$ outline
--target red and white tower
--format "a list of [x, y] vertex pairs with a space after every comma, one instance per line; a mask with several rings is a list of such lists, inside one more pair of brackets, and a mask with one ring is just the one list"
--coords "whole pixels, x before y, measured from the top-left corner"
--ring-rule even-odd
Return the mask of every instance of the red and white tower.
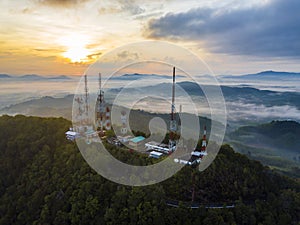
[[100, 131], [100, 135], [104, 135], [104, 129], [106, 130], [110, 130], [111, 128], [110, 114], [110, 110], [108, 106], [107, 107], [104, 98], [104, 92], [102, 89], [101, 73], [99, 73], [99, 92], [97, 100], [96, 113], [96, 119], [97, 125]]
[[121, 120], [122, 124], [121, 131], [122, 135], [123, 135], [127, 134], [128, 130], [127, 129], [127, 120], [126, 111], [123, 110], [121, 113]]
[[106, 130], [110, 130], [111, 128], [110, 112], [110, 110], [108, 106], [106, 107], [105, 122], [105, 128]]
[[204, 126], [204, 131], [203, 135], [201, 148], [201, 152], [206, 152], [206, 148], [207, 144], [206, 135], [207, 133], [206, 126]]
[[170, 152], [171, 152], [175, 151], [176, 147], [175, 135], [177, 130], [177, 125], [175, 117], [175, 67], [173, 67], [173, 75], [172, 92], [172, 99], [171, 112], [170, 116], [171, 116], [170, 124], [169, 139], [169, 148]]

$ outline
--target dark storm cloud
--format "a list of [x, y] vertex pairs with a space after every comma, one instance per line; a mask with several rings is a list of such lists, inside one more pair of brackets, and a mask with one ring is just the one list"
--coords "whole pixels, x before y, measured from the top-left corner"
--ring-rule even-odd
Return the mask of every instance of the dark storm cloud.
[[300, 0], [274, 0], [267, 4], [257, 7], [220, 11], [220, 10], [205, 8], [198, 8], [182, 13], [175, 14], [171, 13], [157, 19], [151, 20], [146, 27], [146, 36], [154, 38], [179, 38], [183, 39], [204, 41], [211, 51], [224, 53], [269, 56], [280, 57], [284, 56], [291, 57], [300, 57]]

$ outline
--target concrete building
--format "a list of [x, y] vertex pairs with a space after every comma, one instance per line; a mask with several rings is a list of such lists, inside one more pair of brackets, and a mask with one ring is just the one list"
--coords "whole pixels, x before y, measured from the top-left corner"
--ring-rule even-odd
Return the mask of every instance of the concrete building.
[[144, 146], [145, 138], [142, 136], [138, 136], [129, 140], [129, 145], [135, 149], [136, 149], [141, 146]]

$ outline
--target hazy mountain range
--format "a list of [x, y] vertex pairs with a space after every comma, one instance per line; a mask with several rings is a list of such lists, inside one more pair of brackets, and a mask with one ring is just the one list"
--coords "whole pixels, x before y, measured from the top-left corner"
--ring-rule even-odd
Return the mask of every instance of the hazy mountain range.
[[65, 75], [51, 76], [44, 76], [33, 74], [28, 74], [19, 76], [13, 75], [4, 74], [0, 74], [0, 79], [12, 79], [29, 80], [44, 80], [59, 79], [68, 80], [73, 79], [70, 77]]
[[[226, 104], [228, 121], [227, 128], [226, 142], [232, 144], [236, 150], [275, 168], [288, 171], [295, 167], [299, 167], [299, 136], [297, 132], [294, 132], [295, 127], [299, 127], [300, 117], [300, 92], [290, 91], [284, 84], [283, 80], [288, 81], [293, 80], [291, 83], [298, 84], [296, 79], [300, 78], [300, 73], [293, 73], [267, 71], [256, 74], [239, 76], [229, 76], [223, 79], [232, 80], [234, 85], [228, 85], [222, 84], [220, 87], [223, 93]], [[124, 88], [115, 87], [105, 90], [105, 100], [111, 103], [114, 99], [121, 91], [128, 94], [128, 102], [146, 96], [135, 105], [134, 109], [143, 109], [141, 110], [132, 110], [131, 118], [138, 118], [139, 123], [131, 123], [134, 130], [142, 129], [146, 130], [148, 126], [148, 121], [155, 115], [145, 111], [155, 112], [167, 122], [169, 117], [166, 113], [170, 111], [170, 105], [165, 101], [171, 99], [171, 83], [160, 83], [152, 85], [150, 81], [148, 86]], [[32, 92], [30, 100], [23, 100], [16, 104], [4, 105], [0, 106], [0, 114], [9, 114], [13, 115], [17, 114], [32, 115], [46, 117], [63, 117], [71, 120], [73, 97], [75, 95], [62, 95], [63, 97], [59, 97], [47, 96], [39, 98], [35, 92]], [[78, 83], [67, 76], [50, 77], [46, 77], [35, 75], [26, 75], [17, 77], [5, 74], [1, 74], [0, 76], [4, 99], [8, 96], [19, 96], [22, 92], [26, 81], [40, 80], [42, 90], [39, 96], [50, 91], [54, 93], [58, 86], [48, 85], [48, 81], [57, 81], [57, 85], [61, 85], [61, 90], [65, 90], [67, 83], [69, 90]], [[207, 101], [203, 92], [199, 86], [195, 83], [184, 81], [177, 81], [176, 86], [176, 104], [178, 110], [179, 104], [183, 104], [184, 111], [189, 112], [188, 105], [184, 105], [184, 91], [191, 97], [193, 101], [197, 102], [203, 123], [210, 123], [204, 118], [209, 116], [204, 109], [209, 109]], [[243, 84], [246, 79], [241, 78], [247, 78], [269, 85], [273, 85], [275, 80], [280, 80], [278, 84], [282, 86], [283, 91], [265, 90], [247, 86]], [[165, 75], [157, 75], [139, 74], [125, 74], [119, 77], [113, 78], [117, 81], [136, 80], [142, 80], [150, 77], [154, 79], [169, 79], [172, 77]], [[15, 84], [22, 86], [12, 86], [11, 94], [7, 93], [5, 83], [6, 80], [21, 80]], [[296, 122], [281, 122], [268, 124], [273, 120], [293, 120]], [[281, 131], [283, 136], [271, 136]], [[203, 84], [202, 87], [209, 88], [209, 84]], [[47, 87], [51, 88], [46, 92], [42, 92]], [[72, 82], [61, 82], [59, 81], [68, 81], [70, 78]], [[30, 93], [26, 92], [26, 96], [30, 96]], [[91, 93], [92, 97], [97, 93]], [[154, 95], [159, 94], [160, 98]], [[241, 82], [236, 82], [239, 78]], [[123, 102], [126, 107], [127, 102]], [[281, 130], [285, 127], [286, 130]]]
[[[240, 122], [234, 126], [232, 125], [232, 121], [229, 120], [227, 126], [227, 130], [225, 138], [225, 143], [230, 143], [237, 151], [247, 155], [252, 158], [260, 161], [273, 168], [282, 170], [288, 173], [296, 167], [300, 167], [300, 153], [299, 149], [300, 145], [300, 123], [293, 121], [276, 121], [260, 124], [256, 121], [250, 123]], [[47, 117], [63, 117], [71, 120], [72, 111], [73, 95], [69, 95], [63, 98], [45, 97], [28, 101], [5, 108], [0, 111], [0, 114], [12, 114], [10, 115], [20, 114]], [[130, 126], [132, 130], [139, 130], [147, 133], [150, 120], [155, 117], [160, 117], [165, 121], [168, 128], [169, 114], [165, 113], [151, 113], [141, 110], [131, 110], [129, 120]], [[210, 132], [210, 120], [204, 117], [200, 117], [200, 128], [205, 124]], [[265, 120], [272, 121], [266, 117]], [[255, 125], [248, 125], [250, 124], [257, 124]]]
[[[250, 124], [263, 122], [267, 122], [278, 119], [292, 119], [300, 121], [300, 93], [296, 92], [281, 92], [264, 90], [248, 87], [242, 87], [226, 86], [222, 85], [221, 88], [225, 99], [229, 123], [232, 125], [240, 126], [240, 124]], [[157, 93], [162, 97], [161, 102], [164, 102], [163, 98], [170, 99], [171, 91], [171, 83], [162, 83], [151, 86], [147, 86], [142, 88], [116, 88], [110, 90], [106, 93], [117, 96], [121, 91], [129, 96], [139, 98], [139, 96], [151, 96]], [[185, 92], [178, 90], [178, 93], [176, 90], [177, 106], [182, 103], [184, 107], [189, 107], [189, 105], [184, 104], [184, 98], [181, 103], [180, 101], [186, 94], [188, 95], [199, 104], [200, 110], [207, 116], [205, 110], [209, 108], [204, 94], [200, 87], [195, 83], [189, 82], [180, 82], [176, 84], [183, 89]], [[156, 107], [162, 107], [158, 103], [158, 99], [154, 97], [152, 102], [157, 102], [148, 108], [155, 111]], [[210, 85], [204, 85], [202, 86], [209, 89]], [[152, 97], [147, 97], [148, 103]]]
[[269, 70], [271, 71], [265, 71], [254, 74], [241, 75], [231, 76], [233, 75], [221, 76], [224, 78], [231, 78], [248, 79], [262, 79], [267, 80], [280, 79], [287, 79], [300, 78], [300, 73], [290, 72], [281, 72], [275, 71]]
[[[269, 121], [279, 119], [292, 119], [300, 122], [300, 93], [296, 92], [283, 92], [264, 90], [260, 90], [256, 88], [248, 87], [241, 87], [220, 85], [223, 93], [228, 113], [228, 118], [231, 125], [236, 124], [237, 126], [250, 124]], [[156, 111], [161, 112], [161, 107], [165, 108], [165, 112], [169, 111], [169, 108], [166, 104], [164, 99], [170, 99], [171, 93], [171, 83], [161, 83], [153, 85], [150, 82], [149, 86], [140, 87], [118, 88], [112, 88], [105, 91], [105, 97], [110, 103], [122, 90], [129, 102], [135, 99], [140, 99], [141, 96], [148, 96], [140, 101], [147, 101], [147, 103], [155, 102], [155, 104], [144, 104], [144, 110]], [[56, 108], [70, 108], [72, 103], [72, 98], [68, 96], [64, 99], [42, 98], [42, 100], [31, 100], [8, 106], [2, 108], [0, 113], [17, 113], [32, 112], [34, 109], [40, 111], [47, 107]], [[178, 82], [177, 84], [181, 89], [176, 88], [176, 94], [177, 108], [180, 101], [186, 94], [192, 98], [198, 101], [202, 109], [208, 108], [208, 104], [204, 94], [198, 84], [191, 82]], [[203, 85], [204, 88], [209, 88], [212, 86], [207, 85]], [[162, 97], [160, 99], [156, 97], [156, 96]], [[187, 104], [187, 106], [183, 105], [183, 107], [189, 107]], [[40, 104], [43, 99], [44, 103]], [[50, 100], [57, 103], [49, 102]], [[65, 102], [62, 104], [57, 102]], [[161, 106], [159, 103], [161, 100]]]
[[[300, 73], [290, 72], [281, 72], [275, 71], [269, 70], [271, 71], [263, 71], [255, 74], [235, 75], [219, 75], [218, 78], [226, 78], [252, 79], [281, 79], [300, 78]], [[73, 79], [69, 76], [63, 75], [49, 76], [45, 76], [34, 74], [16, 75], [4, 74], [0, 74], [0, 79], [6, 78], [25, 79]], [[155, 78], [170, 78], [170, 75], [156, 74], [148, 74], [134, 73], [132, 74], [124, 74], [120, 76], [115, 76], [110, 78], [110, 79], [121, 80], [134, 80], [146, 78], [148, 79]], [[185, 76], [182, 75], [176, 75], [177, 78], [181, 78]]]
[[[109, 78], [109, 79], [116, 80], [136, 80], [145, 78], [148, 79], [157, 79], [162, 78], [169, 79], [170, 77], [170, 75], [151, 74], [146, 74], [134, 73], [132, 74], [124, 74], [120, 76], [114, 76]], [[179, 75], [176, 76], [179, 78], [183, 77], [185, 76]]]

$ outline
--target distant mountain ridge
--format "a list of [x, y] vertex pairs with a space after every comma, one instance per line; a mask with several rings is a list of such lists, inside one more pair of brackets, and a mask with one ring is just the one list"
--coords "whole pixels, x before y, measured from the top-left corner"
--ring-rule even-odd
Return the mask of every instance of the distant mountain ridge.
[[64, 75], [52, 76], [43, 76], [35, 74], [27, 74], [19, 76], [13, 75], [4, 74], [0, 74], [0, 79], [11, 79], [28, 80], [52, 80], [56, 79], [67, 80], [71, 80], [72, 78], [68, 76]]
[[300, 73], [294, 72], [286, 72], [274, 71], [271, 70], [267, 71], [263, 71], [255, 74], [237, 75], [226, 75], [221, 77], [225, 78], [229, 78], [248, 79], [284, 79], [288, 78], [291, 79], [296, 78], [300, 78]]
[[11, 76], [7, 74], [0, 74], [0, 78], [11, 78]]
[[68, 79], [66, 80], [72, 79], [68, 76], [64, 75], [60, 75], [60, 76], [49, 77], [48, 79]]
[[[273, 107], [284, 107], [291, 108], [294, 110], [300, 110], [300, 93], [286, 92], [280, 92], [261, 90], [249, 87], [239, 87], [221, 86], [222, 91], [226, 102], [226, 104], [232, 103], [241, 104], [254, 104], [250, 107], [260, 106], [272, 108]], [[36, 100], [28, 101], [3, 108], [0, 111], [3, 114], [7, 113], [12, 114], [19, 113], [30, 114], [30, 111], [34, 115], [41, 116], [38, 112], [41, 109], [45, 110], [50, 107], [57, 108], [54, 102], [62, 108], [72, 107], [73, 98], [62, 98], [68, 101], [64, 102], [61, 98], [61, 100], [55, 98], [49, 102], [49, 99]], [[138, 96], [142, 94], [151, 96], [151, 93], [160, 93], [164, 97], [170, 97], [171, 83], [162, 83], [157, 85], [142, 87], [144, 88], [125, 88], [125, 91], [132, 96]], [[179, 82], [178, 85], [188, 94], [196, 97], [204, 97], [205, 96], [202, 90], [196, 83], [188, 82]], [[122, 88], [114, 88], [106, 91], [106, 100], [112, 103], [114, 99], [122, 90]], [[235, 113], [234, 112], [236, 105], [228, 106], [231, 113]], [[263, 121], [266, 122], [277, 119], [282, 117], [272, 117]], [[240, 118], [241, 119], [245, 117], [241, 116], [234, 118], [234, 122], [238, 123]], [[246, 115], [254, 119], [252, 120], [259, 119], [250, 113]], [[175, 95], [181, 98], [182, 91]], [[295, 113], [293, 119], [298, 121]], [[232, 114], [229, 116], [239, 116], [235, 114]], [[205, 99], [203, 98], [203, 102], [205, 105]]]
[[[265, 90], [260, 90], [255, 88], [249, 87], [238, 87], [226, 86], [222, 85], [220, 87], [223, 93], [224, 97], [227, 102], [238, 102], [241, 98], [247, 103], [257, 104], [261, 104], [270, 107], [275, 105], [278, 106], [289, 105], [294, 106], [300, 109], [300, 93], [288, 92], [280, 92]], [[150, 86], [146, 86], [141, 89], [135, 88], [126, 88], [127, 93], [142, 93], [146, 94], [156, 92], [170, 97], [171, 83], [162, 83]], [[205, 95], [203, 91], [197, 83], [186, 81], [182, 82], [178, 82], [177, 85], [179, 86], [190, 95], [199, 96], [204, 97]], [[116, 88], [108, 90], [111, 93], [117, 94], [124, 88]], [[208, 85], [201, 85], [207, 88], [214, 86]]]
[[46, 77], [41, 76], [34, 74], [26, 74], [28, 75], [23, 75], [19, 77], [15, 77], [13, 78], [26, 79], [46, 79]]
[[[270, 75], [295, 75], [299, 76], [300, 74], [300, 73], [292, 72], [283, 72], [270, 70], [268, 71], [263, 71], [256, 74], [258, 75], [265, 75], [263, 76]], [[251, 74], [254, 75], [255, 75], [255, 74]], [[251, 75], [250, 73], [249, 75]]]
[[[218, 77], [225, 78], [238, 78], [256, 79], [271, 79], [275, 78], [279, 79], [286, 78], [300, 78], [300, 72], [282, 72], [278, 71], [268, 70], [269, 71], [264, 71], [253, 74], [233, 75], [221, 75]], [[116, 80], [135, 80], [147, 78], [153, 78], [157, 79], [161, 78], [164, 79], [168, 79], [172, 76], [168, 75], [160, 74], [152, 74], [132, 73], [127, 73], [122, 75], [110, 77], [109, 79]], [[27, 74], [19, 76], [17, 75], [4, 74], [0, 74], [0, 79], [5, 78], [26, 79], [36, 80], [43, 79], [72, 79], [72, 78], [66, 75], [49, 76], [45, 76], [36, 74]], [[185, 77], [182, 75], [176, 75], [176, 77]]]
[[[108, 79], [117, 80], [136, 80], [146, 78], [161, 78], [168, 79], [172, 76], [168, 75], [156, 74], [146, 74], [134, 73], [132, 74], [124, 74], [120, 76], [117, 76], [111, 77]], [[177, 77], [184, 77], [181, 75], [177, 75]]]

